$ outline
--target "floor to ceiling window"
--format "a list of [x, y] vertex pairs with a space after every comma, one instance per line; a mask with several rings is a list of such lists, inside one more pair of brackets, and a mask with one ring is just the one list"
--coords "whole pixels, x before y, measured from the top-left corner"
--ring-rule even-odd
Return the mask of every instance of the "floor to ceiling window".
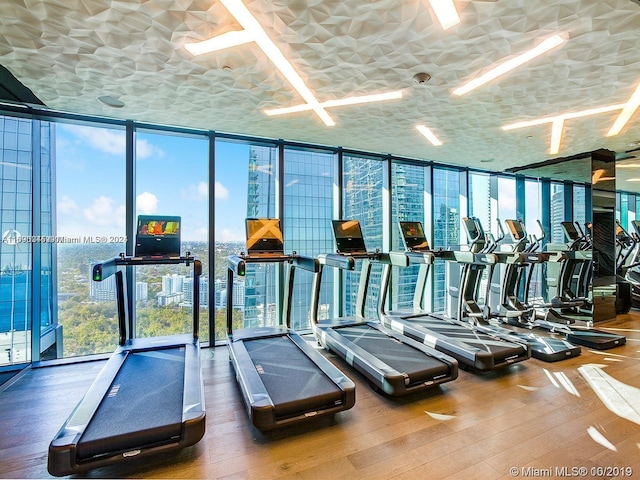
[[[344, 155], [343, 160], [343, 218], [349, 220], [359, 220], [367, 249], [374, 252], [376, 248], [383, 249], [383, 210], [382, 206], [383, 172], [384, 161], [368, 158]], [[344, 285], [345, 315], [351, 315], [355, 314], [356, 300], [359, 278], [359, 271], [354, 272], [346, 272]], [[366, 304], [366, 314], [375, 318], [377, 311], [376, 302], [378, 301], [381, 269], [377, 265], [372, 271], [371, 281]]]
[[[518, 220], [516, 201], [516, 183], [515, 178], [510, 177], [498, 176], [498, 204], [497, 219], [505, 229], [505, 220]], [[506, 235], [505, 242], [510, 243], [509, 233], [505, 230]]]
[[[392, 188], [392, 209], [391, 250], [404, 250], [405, 246], [402, 239], [398, 222], [403, 221], [418, 221], [424, 224], [425, 218], [425, 184], [426, 170], [430, 170], [430, 167], [393, 161], [391, 182]], [[415, 265], [406, 268], [394, 268], [391, 287], [392, 294], [392, 309], [412, 307], [414, 290], [418, 275], [419, 266]]]
[[[434, 249], [458, 249], [461, 243], [460, 226], [461, 217], [460, 206], [460, 175], [458, 170], [433, 167], [433, 191], [432, 196]], [[444, 311], [447, 292], [446, 263], [437, 261], [433, 266], [433, 308], [435, 312]]]
[[[214, 258], [215, 318], [215, 341], [225, 340], [226, 336], [227, 260], [229, 255], [245, 251], [245, 218], [274, 218], [276, 214], [278, 150], [274, 146], [254, 145], [217, 139], [215, 143], [215, 248]], [[276, 294], [278, 265], [272, 264], [248, 264], [245, 277], [235, 277], [233, 286], [232, 315], [234, 328], [239, 328], [264, 325], [275, 325], [278, 321], [278, 307]]]
[[[199, 290], [200, 307], [199, 318], [201, 339], [208, 340], [209, 287], [208, 268], [208, 210], [209, 196], [208, 173], [208, 138], [204, 136], [173, 135], [138, 129], [135, 134], [135, 194], [136, 216], [141, 215], [176, 216], [181, 217], [181, 255], [189, 253], [202, 261], [203, 269]], [[136, 266], [135, 296], [136, 300], [136, 336], [140, 337], [188, 333], [192, 332], [193, 298], [193, 267], [181, 265]]]
[[125, 251], [125, 130], [102, 126], [55, 123], [55, 155], [56, 159], [55, 178], [55, 234], [66, 241], [57, 244], [57, 301], [58, 322], [62, 329], [62, 355], [66, 357], [111, 352], [117, 343], [117, 315], [114, 276], [102, 282], [94, 282], [91, 278], [91, 271], [94, 264], [114, 257]]
[[493, 217], [491, 197], [491, 176], [488, 174], [474, 172], [470, 172], [468, 176], [469, 215], [478, 219], [481, 223], [484, 229], [488, 232], [492, 232], [492, 227], [494, 219]]
[[0, 231], [2, 238], [0, 245], [0, 366], [29, 362], [31, 358], [31, 319], [30, 304], [31, 300], [32, 246], [30, 242], [25, 241], [32, 233], [32, 124], [30, 120], [0, 116]]
[[[295, 251], [299, 254], [314, 257], [319, 254], [334, 252], [334, 244], [331, 221], [334, 217], [333, 206], [333, 193], [336, 182], [334, 177], [336, 158], [335, 153], [288, 148], [284, 154], [284, 194], [283, 217], [285, 252]], [[292, 303], [292, 327], [297, 330], [307, 330], [311, 329], [310, 318], [310, 298], [313, 277], [310, 272], [300, 270], [296, 272]], [[333, 276], [330, 268], [323, 276], [318, 314], [320, 318], [327, 318], [338, 313], [330, 311], [333, 304]]]

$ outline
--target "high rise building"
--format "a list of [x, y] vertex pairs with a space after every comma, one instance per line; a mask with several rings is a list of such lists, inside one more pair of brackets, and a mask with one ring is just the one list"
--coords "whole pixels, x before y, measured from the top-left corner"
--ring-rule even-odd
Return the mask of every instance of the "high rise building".
[[[56, 328], [55, 280], [52, 266], [56, 264], [54, 245], [50, 243], [28, 243], [20, 240], [35, 234], [50, 236], [55, 233], [53, 201], [55, 194], [55, 182], [52, 173], [55, 162], [55, 138], [53, 126], [47, 123], [35, 123], [28, 119], [0, 116], [0, 193], [0, 232], [2, 239], [0, 246], [0, 352], [6, 352], [6, 357], [0, 355], [0, 364], [27, 362], [31, 357], [31, 338], [32, 322], [39, 322], [41, 329], [41, 351], [54, 346], [57, 338], [55, 334], [44, 338], [44, 334]], [[40, 128], [40, 152], [38, 162], [34, 163], [32, 148], [33, 140], [33, 128]], [[32, 315], [31, 304], [34, 287], [39, 288], [41, 309], [36, 315]], [[32, 201], [34, 190], [33, 178], [39, 179], [39, 204], [35, 210]], [[40, 225], [33, 225], [34, 210], [39, 211]], [[33, 265], [39, 265], [41, 274], [33, 278]], [[37, 263], [33, 258], [34, 253], [38, 255]]]
[[158, 306], [166, 306], [180, 303], [183, 299], [183, 287], [185, 280], [184, 275], [173, 274], [171, 275], [164, 275], [162, 278], [162, 291], [158, 293], [156, 297]]
[[[102, 302], [115, 302], [117, 294], [116, 275], [112, 275], [101, 281], [95, 281], [92, 279], [89, 280], [89, 297], [91, 301]], [[93, 267], [99, 262], [91, 262], [89, 271], [93, 271]], [[136, 293], [138, 287], [136, 285]]]
[[[405, 250], [398, 224], [399, 221], [419, 221], [423, 222], [425, 217], [424, 204], [425, 175], [424, 167], [415, 165], [393, 162], [392, 167], [392, 224], [392, 250]], [[419, 266], [411, 266], [407, 268], [398, 269], [392, 276], [393, 308], [404, 308], [411, 307], [419, 270]]]

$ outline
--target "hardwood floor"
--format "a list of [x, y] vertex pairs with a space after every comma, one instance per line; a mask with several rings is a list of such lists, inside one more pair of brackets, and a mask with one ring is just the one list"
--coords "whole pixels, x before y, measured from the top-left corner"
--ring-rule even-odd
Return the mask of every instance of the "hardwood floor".
[[[479, 374], [461, 371], [458, 379], [425, 393], [392, 399], [373, 392], [363, 379], [338, 358], [329, 356], [357, 385], [356, 407], [335, 416], [264, 435], [250, 426], [225, 347], [202, 351], [208, 428], [201, 443], [176, 453], [93, 470], [83, 476], [92, 478], [323, 479], [513, 479], [510, 469], [516, 467], [519, 478], [560, 478], [564, 475], [555, 467], [587, 467], [587, 475], [577, 478], [640, 478], [640, 350], [640, 314], [630, 314], [599, 326], [625, 330], [627, 345], [600, 353], [584, 348], [580, 357], [556, 363], [545, 363], [534, 359], [494, 372]], [[45, 478], [48, 444], [102, 367], [103, 361], [30, 370], [0, 395], [0, 478]], [[591, 467], [630, 467], [632, 475], [592, 475]], [[612, 399], [626, 419], [608, 409], [588, 382], [592, 383]], [[598, 371], [628, 385], [613, 396], [604, 377], [592, 377]], [[598, 369], [582, 368], [589, 365], [599, 365]]]

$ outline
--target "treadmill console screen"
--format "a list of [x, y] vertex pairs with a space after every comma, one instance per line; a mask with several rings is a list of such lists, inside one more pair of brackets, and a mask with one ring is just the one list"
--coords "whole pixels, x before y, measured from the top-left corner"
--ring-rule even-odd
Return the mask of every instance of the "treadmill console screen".
[[505, 222], [509, 230], [513, 240], [517, 241], [522, 239], [525, 235], [524, 229], [522, 227], [522, 222], [515, 220], [506, 220]]
[[581, 237], [580, 236], [575, 226], [572, 222], [561, 222], [562, 227], [564, 228], [565, 234], [571, 242], [572, 241], [576, 240]]
[[423, 229], [421, 222], [400, 221], [399, 223], [402, 236], [407, 250], [429, 250], [430, 248]]
[[249, 255], [272, 254], [282, 254], [284, 249], [283, 242], [283, 236], [279, 219], [257, 218], [248, 218], [246, 221], [246, 238], [247, 252]]
[[135, 253], [136, 256], [180, 256], [180, 251], [181, 217], [177, 216], [139, 215], [137, 223]]
[[465, 217], [463, 220], [466, 230], [470, 240], [474, 240], [478, 239], [481, 235], [477, 222], [473, 218]]

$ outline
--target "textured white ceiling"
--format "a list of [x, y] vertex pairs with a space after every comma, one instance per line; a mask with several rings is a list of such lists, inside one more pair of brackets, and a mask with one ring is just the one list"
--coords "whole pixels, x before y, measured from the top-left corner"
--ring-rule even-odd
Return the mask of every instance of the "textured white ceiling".
[[[313, 112], [267, 118], [262, 109], [302, 104], [302, 100], [254, 43], [193, 58], [183, 45], [241, 28], [221, 3], [215, 0], [3, 0], [0, 4], [0, 62], [51, 109], [341, 146], [498, 170], [552, 158], [548, 153], [551, 131], [550, 124], [504, 132], [500, 126], [534, 118], [627, 102], [640, 81], [640, 4], [630, 0], [454, 0], [462, 23], [444, 32], [424, 0], [244, 0], [249, 9], [300, 74], [320, 102], [402, 89], [404, 98], [384, 103], [334, 108], [329, 110], [337, 125], [327, 128]], [[605, 137], [617, 115], [618, 111], [566, 122], [560, 157], [600, 148], [628, 150], [627, 144], [640, 139], [640, 110], [618, 137]], [[517, 55], [557, 32], [568, 35], [568, 42], [516, 71], [462, 97], [453, 97], [451, 90], [510, 56]], [[425, 123], [444, 143], [434, 148], [414, 127]], [[108, 94], [127, 104], [121, 109], [108, 108], [97, 99]], [[433, 75], [426, 85], [415, 85], [411, 77], [422, 71]]]

